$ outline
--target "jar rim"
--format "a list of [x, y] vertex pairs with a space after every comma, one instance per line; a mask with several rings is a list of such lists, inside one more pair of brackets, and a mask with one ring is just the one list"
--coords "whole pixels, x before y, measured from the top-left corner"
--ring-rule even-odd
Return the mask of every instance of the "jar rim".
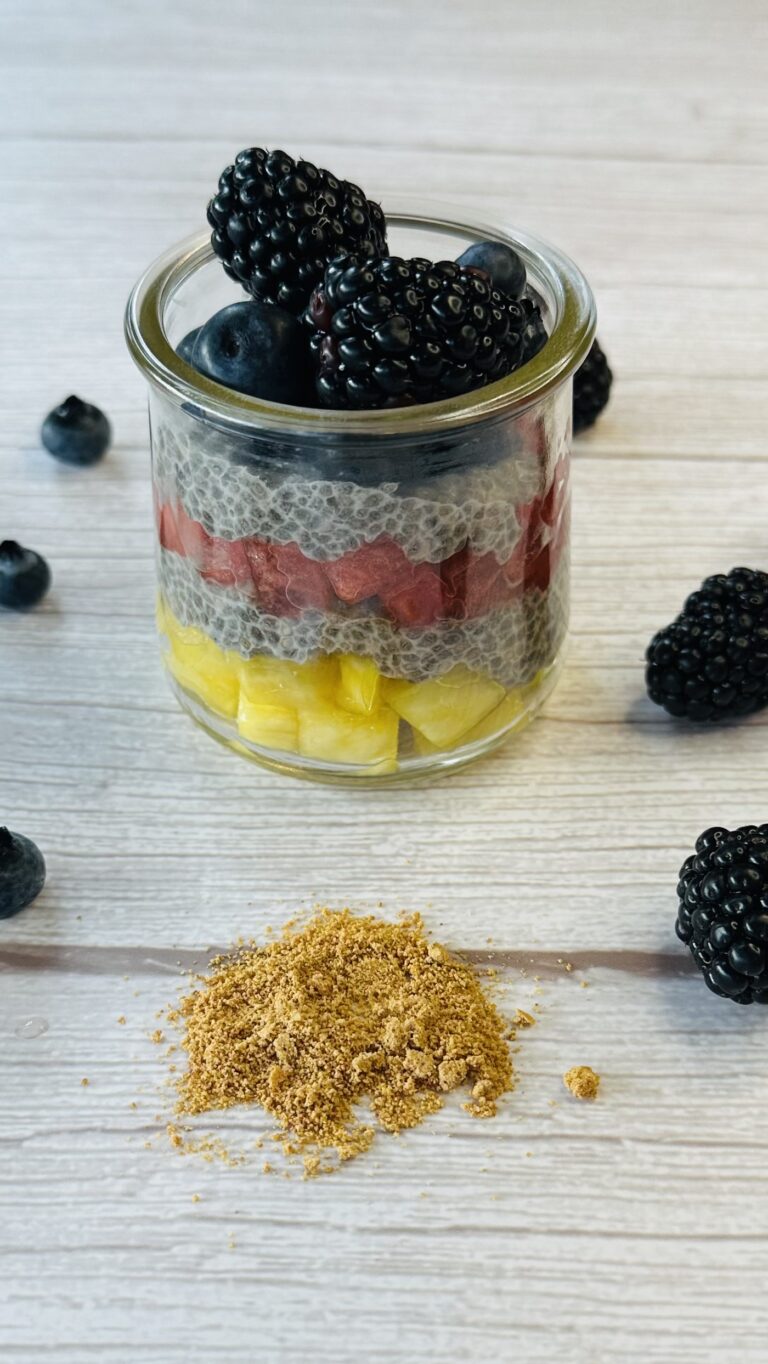
[[433, 202], [398, 200], [386, 216], [388, 225], [500, 242], [514, 248], [522, 258], [530, 281], [549, 294], [554, 304], [554, 323], [547, 342], [533, 359], [509, 376], [483, 388], [435, 402], [404, 407], [357, 411], [289, 406], [238, 393], [211, 380], [182, 360], [170, 343], [164, 325], [165, 308], [177, 288], [214, 257], [208, 234], [195, 234], [169, 248], [150, 265], [131, 290], [125, 316], [125, 335], [130, 355], [149, 382], [181, 405], [191, 406], [216, 423], [253, 430], [254, 426], [296, 437], [329, 436], [409, 437], [445, 431], [520, 413], [562, 384], [585, 359], [595, 334], [596, 314], [592, 291], [577, 265], [561, 251], [529, 233], [465, 220], [457, 208]]

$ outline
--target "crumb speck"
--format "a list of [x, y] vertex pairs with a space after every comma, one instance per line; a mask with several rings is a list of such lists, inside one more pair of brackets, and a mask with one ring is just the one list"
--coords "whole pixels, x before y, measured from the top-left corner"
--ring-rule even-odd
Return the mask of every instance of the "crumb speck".
[[597, 1096], [601, 1077], [588, 1066], [576, 1066], [568, 1070], [563, 1076], [563, 1081], [566, 1087], [573, 1096], [581, 1100], [594, 1100]]

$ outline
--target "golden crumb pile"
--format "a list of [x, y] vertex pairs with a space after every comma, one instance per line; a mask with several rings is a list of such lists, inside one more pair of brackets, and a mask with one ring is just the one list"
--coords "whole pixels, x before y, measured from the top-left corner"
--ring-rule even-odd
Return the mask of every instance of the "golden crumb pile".
[[568, 1070], [563, 1077], [563, 1082], [573, 1096], [583, 1100], [594, 1100], [597, 1096], [601, 1077], [588, 1066], [576, 1066]]
[[284, 1128], [286, 1150], [295, 1155], [308, 1149], [335, 1148], [340, 1160], [352, 1157], [370, 1147], [374, 1131], [355, 1117], [354, 1105], [366, 1099], [381, 1126], [392, 1133], [414, 1126], [441, 1107], [446, 1093], [464, 1085], [471, 1091], [465, 1109], [475, 1117], [493, 1116], [498, 1098], [511, 1088], [513, 1076], [508, 1046], [509, 1026], [484, 993], [475, 972], [439, 945], [428, 941], [419, 915], [394, 923], [341, 911], [320, 910], [304, 927], [287, 926], [279, 938], [263, 947], [251, 946], [213, 962], [211, 972], [167, 1017], [183, 1026], [187, 1068], [178, 1081], [178, 1113], [189, 1115], [257, 1102]]

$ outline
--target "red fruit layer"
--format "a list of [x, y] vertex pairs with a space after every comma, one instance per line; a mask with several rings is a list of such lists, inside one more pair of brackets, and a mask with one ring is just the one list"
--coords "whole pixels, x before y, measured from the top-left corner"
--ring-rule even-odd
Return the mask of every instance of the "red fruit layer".
[[190, 518], [180, 504], [165, 503], [157, 508], [158, 534], [162, 547], [191, 559], [204, 579], [245, 592], [266, 612], [280, 616], [296, 616], [305, 610], [332, 611], [367, 603], [404, 628], [427, 627], [441, 620], [477, 618], [515, 599], [531, 587], [546, 591], [568, 537], [569, 515], [565, 466], [558, 465], [548, 493], [516, 509], [522, 532], [512, 556], [500, 564], [493, 553], [478, 554], [466, 545], [440, 564], [413, 564], [399, 545], [385, 534], [328, 563], [308, 558], [294, 542], [281, 545], [254, 538], [228, 541], [208, 534], [201, 524]]

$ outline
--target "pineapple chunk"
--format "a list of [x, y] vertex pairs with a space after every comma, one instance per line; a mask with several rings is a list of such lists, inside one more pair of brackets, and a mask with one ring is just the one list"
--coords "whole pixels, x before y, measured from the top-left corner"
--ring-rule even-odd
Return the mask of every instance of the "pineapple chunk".
[[525, 712], [527, 700], [524, 687], [509, 690], [502, 700], [477, 724], [462, 736], [462, 743], [471, 743], [496, 735], [513, 725], [519, 724]]
[[[510, 689], [499, 703], [477, 724], [462, 735], [461, 744], [470, 744], [495, 735], [513, 727], [518, 730], [526, 727], [533, 717], [530, 707], [531, 702], [548, 674], [549, 669], [543, 669], [531, 681], [521, 687]], [[418, 731], [414, 731], [414, 747], [416, 752], [424, 757], [439, 752], [439, 747], [431, 743]]]
[[339, 656], [340, 671], [339, 702], [344, 708], [357, 714], [370, 715], [379, 707], [381, 695], [381, 675], [375, 662], [369, 658], [352, 654], [343, 654]]
[[243, 738], [268, 747], [295, 752], [298, 745], [298, 717], [295, 710], [279, 705], [251, 701], [241, 692], [237, 719], [238, 731]]
[[163, 626], [171, 648], [164, 656], [167, 666], [180, 685], [198, 697], [205, 705], [227, 717], [233, 717], [237, 713], [239, 689], [238, 674], [238, 656], [233, 653], [226, 653], [201, 631], [193, 627], [182, 627], [167, 609], [163, 613]]
[[242, 691], [247, 700], [256, 704], [269, 704], [295, 709], [332, 701], [338, 678], [338, 666], [335, 658], [323, 656], [302, 664], [267, 656], [258, 656], [248, 660], [240, 660], [240, 683]]
[[177, 656], [175, 652], [171, 651], [165, 655], [166, 664], [173, 676], [184, 689], [191, 692], [209, 708], [228, 718], [234, 717], [237, 711], [239, 686], [236, 671], [225, 662], [211, 668], [201, 661], [200, 666], [193, 666]]
[[384, 685], [385, 699], [391, 707], [431, 744], [439, 748], [452, 748], [487, 715], [504, 697], [504, 688], [489, 678], [472, 671], [462, 664], [458, 664], [443, 677], [419, 683], [391, 680]]
[[[165, 617], [165, 631], [173, 654], [179, 661], [192, 668], [220, 667], [222, 663], [228, 656], [212, 640], [196, 627], [184, 627], [168, 612]], [[237, 657], [232, 655], [233, 660]]]
[[299, 751], [303, 756], [320, 760], [363, 766], [372, 766], [378, 773], [396, 771], [399, 723], [397, 717], [391, 710], [383, 708], [374, 716], [357, 716], [332, 705], [322, 705], [299, 712]]

